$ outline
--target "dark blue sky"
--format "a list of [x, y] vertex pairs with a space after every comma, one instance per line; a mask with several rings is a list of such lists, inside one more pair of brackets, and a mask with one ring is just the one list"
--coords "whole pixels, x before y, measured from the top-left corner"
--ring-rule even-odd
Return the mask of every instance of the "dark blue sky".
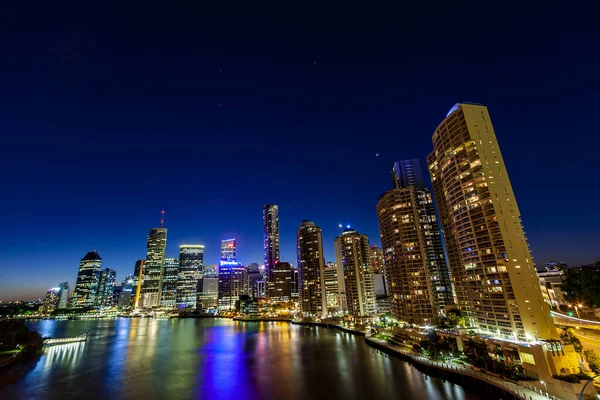
[[135, 260], [144, 257], [147, 231], [158, 224], [161, 210], [165, 209], [169, 256], [176, 256], [180, 243], [205, 243], [205, 262], [217, 263], [221, 238], [237, 237], [239, 258], [245, 263], [262, 261], [262, 204], [279, 203], [282, 259], [295, 262], [295, 231], [302, 219], [311, 219], [323, 228], [326, 260], [334, 260], [333, 239], [339, 232], [338, 223], [351, 224], [379, 244], [375, 207], [378, 196], [392, 185], [389, 174], [393, 161], [417, 157], [422, 160], [431, 151], [431, 134], [456, 101], [482, 102], [489, 108], [537, 263], [555, 259], [574, 265], [591, 262], [600, 255], [597, 111], [599, 104], [597, 33], [584, 31], [584, 21], [575, 28], [558, 23], [540, 9], [519, 9], [520, 15], [507, 15], [501, 10], [477, 10], [478, 14], [453, 15], [442, 8], [421, 18], [421, 10], [389, 9], [181, 9], [148, 10], [124, 7], [117, 10], [17, 10], [2, 24], [0, 73], [1, 193], [0, 300], [42, 298], [46, 289], [66, 280], [74, 287], [79, 260], [87, 251], [98, 250], [106, 267], [117, 269], [119, 279], [132, 272]]

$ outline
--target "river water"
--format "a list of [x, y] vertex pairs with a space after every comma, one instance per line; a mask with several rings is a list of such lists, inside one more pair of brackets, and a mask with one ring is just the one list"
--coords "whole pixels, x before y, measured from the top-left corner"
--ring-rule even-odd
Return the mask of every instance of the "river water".
[[479, 395], [465, 391], [461, 386], [423, 374], [408, 363], [382, 353], [366, 345], [363, 338], [333, 329], [298, 326], [283, 322], [237, 322], [227, 319], [98, 319], [83, 321], [62, 321], [46, 320], [28, 323], [28, 327], [44, 336], [71, 337], [87, 331], [89, 335], [87, 342], [61, 345], [48, 348], [30, 373], [23, 378], [0, 389], [1, 399], [177, 399], [237, 400], [272, 399], [366, 399], [370, 400], [389, 399], [415, 400], [419, 399], [480, 399]]

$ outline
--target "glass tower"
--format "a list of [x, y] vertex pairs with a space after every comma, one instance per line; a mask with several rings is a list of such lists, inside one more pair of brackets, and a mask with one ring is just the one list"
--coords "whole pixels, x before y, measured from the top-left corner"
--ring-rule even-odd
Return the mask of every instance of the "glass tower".
[[102, 259], [96, 250], [92, 252], [88, 252], [81, 260], [73, 297], [71, 301], [73, 307], [93, 307], [96, 303], [96, 294], [98, 290], [98, 285], [99, 275]]
[[139, 306], [145, 308], [150, 308], [159, 306], [160, 302], [160, 297], [162, 290], [162, 281], [165, 255], [167, 236], [167, 228], [152, 228], [148, 236], [147, 243], [147, 253], [145, 262], [143, 266], [143, 275], [140, 305]]
[[198, 282], [202, 277], [203, 271], [204, 245], [190, 245], [180, 245], [179, 272], [179, 276], [177, 286], [177, 308], [196, 308], [197, 304], [197, 294]]

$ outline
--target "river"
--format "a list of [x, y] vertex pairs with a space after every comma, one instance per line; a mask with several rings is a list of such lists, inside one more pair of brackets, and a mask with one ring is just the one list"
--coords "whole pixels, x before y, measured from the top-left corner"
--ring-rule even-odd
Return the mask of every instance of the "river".
[[363, 338], [333, 329], [297, 326], [284, 322], [237, 322], [227, 319], [123, 319], [118, 318], [74, 321], [45, 320], [27, 323], [28, 327], [44, 336], [71, 337], [87, 331], [89, 335], [87, 342], [48, 347], [29, 375], [0, 389], [0, 399], [118, 399], [208, 399], [212, 400], [297, 399], [366, 399], [370, 400], [389, 399], [418, 400], [425, 399], [481, 399], [480, 395], [465, 391], [461, 386], [423, 374], [408, 363], [382, 353], [366, 345]]

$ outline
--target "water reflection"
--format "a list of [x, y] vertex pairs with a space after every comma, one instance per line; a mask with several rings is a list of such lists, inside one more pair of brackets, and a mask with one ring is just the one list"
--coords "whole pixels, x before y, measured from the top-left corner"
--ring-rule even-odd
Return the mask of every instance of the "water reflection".
[[36, 330], [44, 336], [71, 337], [86, 331], [90, 333], [88, 341], [55, 346], [47, 349], [31, 373], [22, 379], [0, 390], [0, 398], [114, 398], [137, 399], [161, 398], [229, 400], [326, 398], [331, 400], [362, 398], [373, 400], [394, 398], [411, 399], [477, 399], [477, 395], [466, 393], [460, 386], [424, 375], [408, 364], [365, 345], [363, 338], [330, 329], [298, 326], [280, 322], [244, 323], [221, 319], [184, 319], [156, 320], [148, 318], [74, 321], [40, 321], [29, 324], [30, 329]]

